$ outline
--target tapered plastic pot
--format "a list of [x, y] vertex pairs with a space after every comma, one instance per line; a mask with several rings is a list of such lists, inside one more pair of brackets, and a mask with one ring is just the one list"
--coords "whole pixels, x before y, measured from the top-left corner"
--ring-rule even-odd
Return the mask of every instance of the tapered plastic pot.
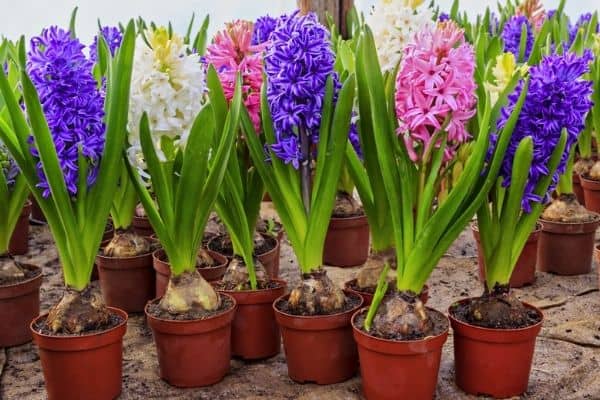
[[[160, 249], [152, 253], [153, 263], [153, 267], [155, 271], [155, 289], [156, 297], [162, 297], [166, 290], [171, 273], [169, 264], [164, 250]], [[228, 259], [220, 253], [217, 253], [207, 249], [207, 251], [212, 258], [218, 263], [216, 266], [208, 268], [196, 268], [206, 281], [212, 282], [220, 280], [225, 273], [228, 265]]]
[[[517, 261], [509, 282], [511, 288], [518, 288], [535, 283], [535, 277], [538, 249], [538, 244], [541, 230], [541, 226], [539, 223], [535, 230], [530, 235]], [[476, 224], [472, 224], [471, 229], [477, 245], [479, 278], [481, 282], [485, 282], [486, 277], [485, 270], [485, 262], [481, 247], [479, 231]]]
[[39, 315], [40, 303], [40, 288], [42, 281], [42, 273], [40, 268], [32, 265], [25, 265], [25, 268], [34, 269], [37, 274], [31, 278], [22, 282], [10, 285], [0, 285], [0, 321], [2, 321], [2, 328], [0, 328], [0, 348], [20, 345], [28, 342], [32, 340], [32, 336], [29, 326], [32, 319]]
[[[596, 261], [600, 266], [600, 245], [599, 245], [595, 247], [595, 255]], [[599, 270], [597, 274], [598, 278], [598, 287], [600, 290], [600, 272]]]
[[584, 203], [586, 208], [591, 211], [598, 213], [600, 213], [600, 181], [591, 180], [581, 176], [580, 179], [581, 185], [583, 189], [584, 195]]
[[[524, 303], [525, 307], [536, 311], [542, 318], [537, 324], [521, 329], [492, 329], [475, 326], [454, 318], [452, 305], [448, 310], [454, 338], [455, 378], [457, 386], [467, 393], [475, 395], [486, 395], [496, 398], [506, 398], [520, 395], [527, 390], [528, 383], [535, 346], [536, 338], [540, 331], [543, 323], [543, 315], [541, 311], [533, 306]], [[471, 299], [464, 299], [458, 303], [465, 303]]]
[[46, 224], [46, 219], [39, 205], [35, 199], [32, 195], [30, 195], [29, 200], [31, 201], [32, 205], [30, 217], [31, 221], [37, 224]]
[[369, 227], [367, 217], [363, 215], [361, 216], [339, 218], [331, 217], [325, 241], [323, 259], [326, 265], [342, 267], [349, 267], [358, 266], [364, 264], [368, 258], [369, 248]]
[[171, 385], [178, 387], [202, 387], [211, 385], [221, 381], [230, 369], [231, 345], [231, 328], [236, 309], [235, 298], [221, 292], [221, 296], [229, 298], [232, 302], [231, 308], [211, 317], [200, 320], [167, 320], [157, 318], [148, 313], [148, 305], [145, 310], [148, 323], [153, 333], [157, 351], [160, 377]]
[[156, 276], [153, 266], [152, 252], [138, 256], [118, 258], [119, 257], [109, 257], [99, 254], [96, 258], [96, 264], [98, 268], [100, 285], [104, 299], [107, 305], [119, 308], [129, 313], [143, 312], [147, 302], [155, 297], [156, 283]]
[[551, 221], [541, 220], [542, 228], [540, 235], [538, 246], [538, 270], [552, 273], [560, 275], [573, 275], [586, 274], [591, 271], [595, 236], [596, 229], [600, 223], [600, 216], [596, 216], [594, 220], [590, 222], [580, 223], [564, 223]]
[[358, 346], [363, 392], [366, 398], [372, 400], [385, 400], [406, 399], [417, 400], [432, 399], [435, 393], [438, 377], [442, 348], [447, 339], [449, 326], [441, 334], [419, 340], [403, 341], [386, 340], [372, 336], [365, 332], [355, 324], [358, 316], [367, 312], [368, 308], [364, 308], [354, 314], [352, 320], [353, 334]]
[[29, 219], [31, 214], [32, 202], [27, 201], [22, 210], [12, 234], [9, 244], [9, 254], [14, 255], [22, 255], [27, 254], [29, 247], [28, 241], [29, 233]]
[[[346, 291], [358, 294], [363, 298], [363, 306], [369, 306], [372, 302], [374, 294], [373, 292], [363, 291], [356, 289], [356, 279], [352, 279], [352, 280], [345, 282], [344, 287]], [[424, 286], [419, 297], [422, 303], [425, 304], [428, 302], [429, 296], [429, 289], [428, 285], [424, 285]]]
[[581, 205], [585, 206], [585, 199], [584, 190], [581, 184], [581, 180], [579, 174], [573, 173], [572, 184], [573, 182], [573, 191], [576, 196], [577, 200]]
[[237, 307], [232, 326], [231, 348], [233, 356], [249, 360], [263, 359], [277, 355], [280, 351], [281, 341], [280, 329], [276, 321], [272, 305], [275, 300], [284, 294], [287, 286], [286, 282], [281, 280], [271, 280], [279, 285], [275, 288], [258, 290], [230, 291], [219, 290], [221, 293], [225, 293], [236, 299]]
[[132, 225], [134, 232], [141, 236], [150, 237], [155, 234], [154, 230], [151, 225], [149, 219], [146, 217], [134, 216], [132, 221]]
[[46, 314], [35, 319], [30, 326], [35, 343], [38, 347], [47, 393], [47, 399], [52, 400], [104, 400], [117, 398], [122, 391], [122, 365], [123, 337], [126, 331], [127, 313], [121, 310], [110, 307], [111, 312], [120, 316], [123, 320], [119, 325], [103, 332], [73, 336], [55, 336], [38, 333], [34, 328], [39, 321], [48, 318]]
[[278, 303], [288, 300], [289, 294], [281, 297], [273, 303], [276, 319], [281, 329], [288, 368], [288, 374], [291, 379], [300, 383], [333, 384], [348, 380], [356, 374], [358, 367], [358, 355], [356, 345], [352, 336], [351, 317], [362, 305], [362, 297], [346, 291], [346, 295], [360, 299], [360, 304], [347, 311], [336, 314], [317, 316], [300, 316], [284, 313], [277, 308]]
[[261, 254], [255, 255], [264, 267], [270, 279], [277, 279], [279, 275], [280, 261], [280, 242], [278, 239], [268, 235], [262, 235], [267, 240], [271, 240], [275, 242], [275, 246], [268, 251]]

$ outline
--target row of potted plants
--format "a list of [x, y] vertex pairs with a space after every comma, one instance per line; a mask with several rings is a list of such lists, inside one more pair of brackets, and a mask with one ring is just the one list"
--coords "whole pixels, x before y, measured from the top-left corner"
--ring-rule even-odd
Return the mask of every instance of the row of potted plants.
[[[536, 337], [544, 320], [541, 311], [518, 300], [510, 290], [510, 279], [542, 215], [541, 243], [552, 221], [563, 222], [566, 205], [573, 199], [571, 177], [576, 143], [585, 129], [594, 91], [591, 47], [597, 15], [579, 27], [573, 39], [566, 38], [563, 6], [540, 20], [535, 1], [501, 10], [503, 21], [496, 23], [489, 11], [474, 24], [458, 14], [457, 5], [447, 17], [419, 7], [419, 2], [380, 2], [365, 23], [354, 13], [350, 23], [351, 40], [320, 24], [304, 1], [301, 9], [287, 16], [229, 23], [207, 46], [207, 18], [195, 37], [175, 33], [140, 20], [118, 28], [103, 28], [86, 56], [74, 32], [51, 26], [29, 43], [3, 41], [1, 54], [8, 68], [0, 77], [0, 137], [6, 148], [0, 192], [7, 200], [3, 240], [11, 235], [29, 190], [43, 212], [56, 243], [65, 281], [65, 296], [45, 314], [38, 316], [41, 270], [10, 259], [2, 260], [2, 281], [21, 290], [10, 297], [29, 304], [6, 303], [1, 310], [19, 318], [14, 327], [38, 345], [49, 398], [114, 398], [121, 392], [122, 344], [129, 312], [144, 312], [156, 343], [161, 378], [178, 387], [198, 387], [219, 382], [229, 370], [230, 356], [259, 360], [279, 353], [281, 329], [290, 378], [298, 382], [336, 383], [354, 376], [359, 366], [366, 398], [430, 398], [434, 395], [442, 347], [453, 327], [457, 385], [468, 393], [507, 397], [526, 391]], [[425, 283], [442, 256], [475, 215], [484, 295], [458, 301], [445, 314], [425, 306], [428, 294]], [[289, 292], [277, 275], [276, 240], [260, 234], [259, 207], [267, 190], [298, 261], [302, 280]], [[332, 282], [322, 264], [331, 261], [324, 244], [367, 244], [370, 230], [371, 248], [339, 262], [341, 266], [367, 263], [344, 291]], [[422, 26], [408, 27], [410, 39], [393, 53], [392, 70], [381, 20], [388, 15], [431, 15]], [[359, 230], [356, 238], [339, 240], [329, 228], [331, 215], [348, 217]], [[214, 209], [226, 229], [226, 236], [214, 237], [204, 246], [207, 222]], [[206, 265], [228, 265], [214, 283], [201, 272]], [[96, 263], [102, 291], [90, 284]], [[544, 206], [557, 185], [560, 196], [544, 211]], [[115, 236], [105, 237], [109, 214]], [[510, 378], [498, 377], [497, 368], [511, 372]], [[395, 267], [395, 281], [388, 281], [389, 266]], [[597, 225], [598, 216], [585, 213]], [[361, 205], [352, 196], [356, 187]], [[489, 33], [501, 29], [502, 38]], [[213, 250], [226, 251], [226, 259]]]

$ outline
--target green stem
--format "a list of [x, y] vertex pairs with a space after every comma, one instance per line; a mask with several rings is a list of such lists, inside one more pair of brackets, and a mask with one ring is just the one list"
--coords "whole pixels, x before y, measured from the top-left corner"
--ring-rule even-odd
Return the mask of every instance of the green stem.
[[557, 190], [559, 194], [568, 194], [573, 193], [573, 174], [574, 164], [575, 146], [573, 146], [570, 151], [569, 157], [567, 163], [565, 173], [559, 176], [559, 178]]

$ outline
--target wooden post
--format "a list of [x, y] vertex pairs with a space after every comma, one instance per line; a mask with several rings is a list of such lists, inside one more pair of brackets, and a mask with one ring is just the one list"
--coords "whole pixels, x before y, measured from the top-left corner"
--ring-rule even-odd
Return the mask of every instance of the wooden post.
[[344, 37], [346, 37], [346, 17], [347, 13], [353, 5], [353, 0], [298, 0], [298, 6], [301, 10], [306, 6], [305, 10], [313, 11], [318, 15], [321, 22], [326, 24], [326, 13], [332, 16], [336, 25]]

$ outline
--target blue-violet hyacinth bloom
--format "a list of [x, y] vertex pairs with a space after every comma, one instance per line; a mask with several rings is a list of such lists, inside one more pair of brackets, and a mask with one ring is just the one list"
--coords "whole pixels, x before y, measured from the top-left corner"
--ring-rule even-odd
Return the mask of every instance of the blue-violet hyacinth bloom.
[[270, 35], [271, 44], [265, 55], [265, 69], [268, 81], [267, 88], [267, 95], [276, 135], [276, 142], [271, 148], [275, 155], [286, 163], [290, 163], [297, 168], [302, 160], [302, 153], [300, 149], [300, 130], [304, 130], [311, 139], [311, 143], [316, 143], [321, 120], [321, 114], [328, 77], [334, 73], [335, 56], [331, 48], [329, 31], [319, 23], [316, 14], [310, 13], [303, 15], [296, 12], [291, 15], [281, 17], [276, 28]]
[[448, 21], [450, 18], [449, 14], [445, 12], [441, 12], [438, 17], [438, 21], [441, 22]]
[[[31, 39], [31, 48], [28, 54], [27, 71], [37, 91], [52, 137], [69, 194], [73, 196], [77, 195], [77, 187], [79, 171], [79, 150], [89, 166], [86, 179], [89, 187], [95, 182], [104, 146], [105, 135], [104, 114], [104, 98], [92, 73], [93, 63], [83, 54], [84, 46], [66, 30], [54, 26], [43, 30], [42, 34]], [[52, 195], [40, 161], [37, 168], [40, 181], [37, 186], [43, 189], [43, 196], [48, 197]], [[38, 153], [32, 140], [32, 154], [37, 157]]]
[[[592, 18], [592, 13], [585, 13], [580, 16], [575, 24], [569, 28], [569, 47], [574, 42], [578, 32], [580, 28], [582, 28], [588, 24], [589, 24]], [[596, 24], [595, 28], [592, 30], [596, 33], [598, 33], [600, 28], [599, 24]]]
[[[503, 178], [503, 186], [509, 187], [515, 153], [520, 142], [524, 137], [529, 136], [533, 139], [533, 158], [521, 206], [526, 213], [531, 211], [532, 202], [545, 202], [557, 183], [560, 174], [564, 173], [570, 149], [577, 142], [578, 136], [584, 128], [586, 116], [592, 106], [590, 98], [592, 91], [592, 83], [581, 77], [589, 71], [589, 63], [592, 58], [591, 52], [587, 50], [581, 58], [571, 52], [563, 55], [552, 55], [544, 57], [539, 65], [531, 67], [530, 74], [529, 89], [503, 161], [500, 174]], [[552, 182], [547, 193], [541, 196], [534, 193], [535, 188], [541, 178], [548, 175], [548, 164], [554, 150], [558, 143], [563, 128], [567, 129], [567, 143], [558, 168], [552, 178]], [[509, 98], [509, 102], [503, 109], [498, 124], [499, 129], [504, 127], [512, 112], [523, 88], [522, 80]], [[498, 140], [494, 134], [492, 141]]]
[[[111, 56], [114, 56], [117, 49], [120, 47], [122, 39], [122, 34], [119, 28], [115, 27], [106, 26], [101, 29], [100, 33], [101, 33], [108, 46]], [[98, 35], [96, 35], [92, 44], [89, 49], [90, 55], [90, 59], [92, 62], [96, 62], [97, 56], [97, 51]]]
[[504, 43], [504, 51], [513, 53], [517, 57], [519, 57], [522, 30], [522, 26], [525, 25], [527, 34], [525, 51], [524, 56], [524, 60], [528, 59], [532, 49], [534, 40], [532, 27], [526, 16], [514, 16], [506, 22], [501, 35]]
[[266, 15], [258, 18], [255, 22], [253, 31], [251, 45], [258, 45], [263, 43], [269, 40], [270, 35], [275, 29], [277, 25], [278, 19], [270, 16]]
[[0, 171], [3, 175], [6, 183], [9, 189], [14, 185], [16, 177], [17, 177], [20, 171], [16, 163], [10, 154], [5, 144], [0, 141]]

